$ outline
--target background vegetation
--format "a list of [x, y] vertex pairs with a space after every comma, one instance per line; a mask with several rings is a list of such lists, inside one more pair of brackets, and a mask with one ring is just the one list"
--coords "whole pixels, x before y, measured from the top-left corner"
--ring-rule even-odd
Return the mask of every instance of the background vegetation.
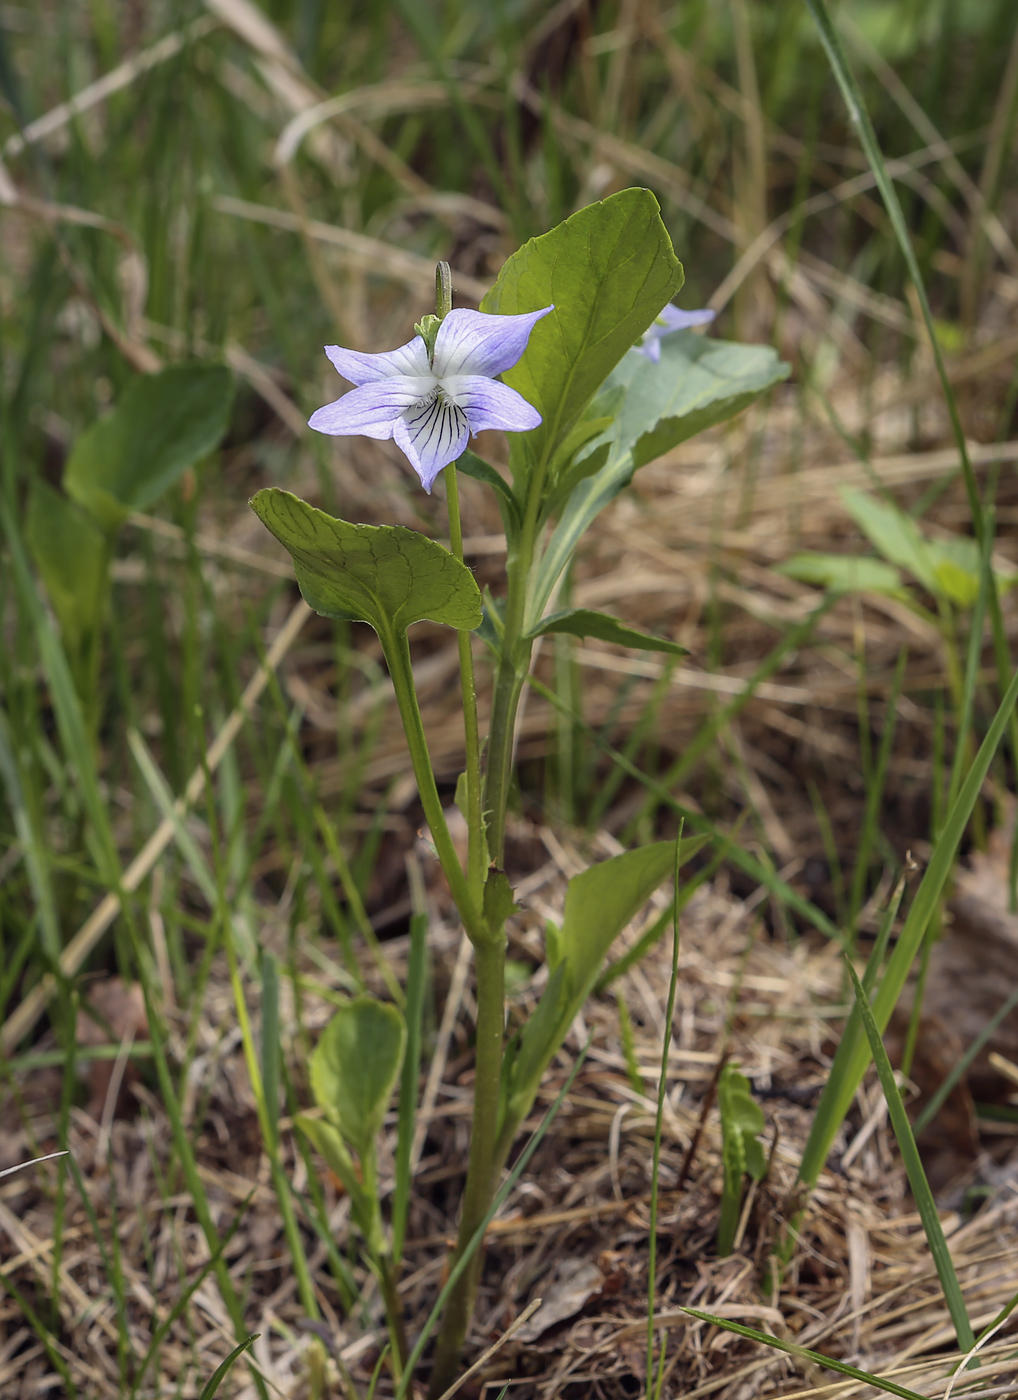
[[[1013, 667], [1016, 616], [1005, 595], [994, 643], [975, 562], [975, 594], [943, 589], [897, 546], [837, 493], [846, 484], [899, 503], [927, 541], [955, 549], [974, 527], [915, 289], [809, 13], [799, 0], [660, 3], [273, 0], [53, 3], [0, 5], [0, 619], [0, 1016], [0, 1168], [66, 1144], [73, 1156], [1, 1187], [0, 1383], [29, 1387], [56, 1373], [69, 1394], [196, 1393], [247, 1318], [264, 1329], [257, 1364], [287, 1394], [305, 1384], [306, 1319], [346, 1341], [339, 1365], [362, 1390], [371, 1371], [378, 1300], [345, 1259], [335, 1191], [288, 1133], [288, 1114], [308, 1101], [299, 1066], [335, 998], [400, 972], [411, 909], [430, 913], [435, 977], [429, 1044], [439, 1068], [470, 1069], [469, 984], [417, 829], [421, 818], [376, 650], [366, 629], [305, 620], [285, 560], [245, 506], [259, 486], [283, 484], [350, 518], [441, 531], [441, 515], [386, 444], [316, 438], [303, 423], [338, 390], [321, 344], [390, 348], [429, 306], [435, 259], [451, 260], [461, 304], [474, 305], [509, 251], [586, 203], [634, 183], [653, 189], [686, 271], [683, 307], [713, 306], [724, 338], [771, 342], [794, 367], [791, 381], [725, 432], [689, 444], [647, 470], [595, 533], [571, 580], [574, 599], [676, 637], [693, 653], [681, 667], [557, 639], [540, 664], [560, 706], [532, 696], [523, 723], [512, 873], [518, 885], [549, 864], [515, 948], [522, 1011], [558, 875], [584, 854], [674, 831], [676, 803], [730, 837], [703, 856], [700, 895], [742, 910], [737, 953], [719, 904], [696, 926], [732, 959], [681, 1044], [713, 1065], [733, 1043], [743, 974], [794, 982], [796, 957], [823, 962], [782, 1075], [807, 1098], [829, 1063], [828, 1029], [850, 996], [826, 961], [839, 932], [869, 951], [909, 853], [925, 863]], [[837, 24], [899, 192], [1004, 577], [1018, 560], [1015, 420], [1018, 32], [1009, 0], [849, 0]], [[191, 359], [227, 364], [236, 392], [223, 445], [123, 527], [116, 544], [91, 706], [81, 706], [65, 616], [37, 564], [28, 504], [39, 481], [59, 490], [74, 442], [144, 374]], [[450, 1204], [439, 1166], [463, 1154], [452, 1114], [433, 1128], [410, 1233], [432, 1241], [406, 1294], [409, 1325], [433, 1300]], [[422, 628], [414, 651], [434, 753], [452, 799], [462, 740], [450, 694], [456, 647]], [[1003, 917], [1014, 859], [1006, 826], [1017, 754], [1007, 741], [996, 755], [964, 843], [986, 862]], [[621, 1083], [651, 1083], [663, 1026], [644, 1005], [632, 1029], [624, 995], [594, 1014]], [[497, 516], [479, 488], [464, 491], [468, 550], [481, 583], [498, 579]], [[803, 553], [872, 555], [898, 575], [863, 574], [824, 600], [833, 565], [779, 567]], [[923, 1024], [905, 1012], [896, 1061], [937, 1087], [949, 1067], [922, 1056]], [[999, 978], [979, 1011], [958, 1010], [958, 1057], [1011, 991]], [[278, 1235], [289, 1208], [316, 1282], [294, 1299], [292, 1242]], [[245, 1065], [237, 1008], [251, 1004], [261, 1062]], [[564, 1201], [550, 1158], [535, 1178], [548, 1206]], [[690, 1131], [710, 1099], [710, 1075], [692, 1083]], [[945, 1185], [972, 1157], [972, 1135], [941, 1171]], [[159, 994], [146, 1006], [132, 988], [141, 968]], [[645, 1138], [635, 1138], [632, 1171], [649, 1173]], [[698, 1209], [717, 1211], [705, 1167]]]

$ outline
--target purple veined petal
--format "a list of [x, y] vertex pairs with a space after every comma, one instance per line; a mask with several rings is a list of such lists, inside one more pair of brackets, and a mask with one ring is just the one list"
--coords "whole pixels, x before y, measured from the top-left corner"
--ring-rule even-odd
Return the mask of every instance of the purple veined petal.
[[358, 387], [398, 376], [417, 377], [429, 376], [431, 371], [424, 342], [420, 336], [415, 336], [409, 343], [390, 352], [372, 353], [357, 352], [338, 346], [325, 346], [325, 353], [339, 373], [345, 378]]
[[426, 491], [430, 493], [438, 473], [462, 454], [468, 442], [470, 431], [465, 412], [442, 393], [438, 392], [404, 412], [394, 426], [393, 439], [408, 458]]
[[661, 353], [660, 337], [649, 338], [635, 348], [653, 362], [660, 363]]
[[309, 420], [309, 426], [318, 431], [332, 435], [363, 435], [382, 440], [392, 437], [394, 427], [401, 414], [434, 392], [435, 384], [433, 377], [423, 378], [399, 377], [355, 388], [337, 400], [317, 410]]
[[448, 376], [481, 375], [491, 378], [515, 365], [525, 351], [533, 325], [555, 308], [550, 306], [535, 312], [516, 315], [494, 315], [461, 308], [450, 311], [443, 320], [436, 338], [433, 362], [435, 375], [442, 380]]
[[515, 432], [527, 431], [540, 425], [543, 417], [518, 392], [499, 382], [480, 375], [457, 375], [443, 378], [443, 388], [452, 400], [465, 415], [471, 434], [487, 429], [497, 429]]

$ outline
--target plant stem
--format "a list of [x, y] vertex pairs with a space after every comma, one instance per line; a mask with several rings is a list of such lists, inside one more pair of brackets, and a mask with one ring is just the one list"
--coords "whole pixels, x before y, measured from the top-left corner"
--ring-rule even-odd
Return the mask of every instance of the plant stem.
[[528, 486], [526, 510], [517, 548], [510, 550], [507, 562], [507, 602], [500, 660], [495, 680], [484, 791], [484, 808], [489, 820], [488, 835], [491, 860], [497, 865], [503, 865], [506, 819], [518, 706], [529, 669], [533, 644], [525, 638], [527, 608], [548, 458], [547, 450], [533, 469]]
[[[468, 850], [467, 876], [469, 888], [474, 900], [481, 903], [486, 875], [485, 838], [481, 799], [480, 752], [474, 670], [470, 632], [460, 628], [457, 633], [464, 718], [465, 746], [465, 770], [467, 794]], [[456, 559], [464, 563], [456, 465], [451, 463], [445, 470], [445, 476], [451, 547]]]
[[[469, 1163], [454, 1263], [464, 1252], [490, 1209], [498, 1166], [496, 1154], [504, 1025], [505, 934], [501, 931], [475, 947], [477, 990], [477, 1018], [474, 1102]], [[437, 1341], [436, 1356], [430, 1384], [431, 1399], [442, 1395], [455, 1378], [460, 1353], [473, 1309], [483, 1252], [478, 1248], [450, 1296]]]
[[397, 632], [387, 628], [380, 638], [394, 688], [421, 800], [433, 843], [467, 934], [476, 947], [487, 940], [488, 932], [483, 917], [468, 885], [451, 839], [436, 785], [415, 691], [406, 631]]

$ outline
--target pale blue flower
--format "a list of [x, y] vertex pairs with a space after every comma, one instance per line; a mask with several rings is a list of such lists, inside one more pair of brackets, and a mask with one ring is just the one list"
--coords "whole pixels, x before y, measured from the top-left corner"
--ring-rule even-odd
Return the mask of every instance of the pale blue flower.
[[661, 338], [676, 330], [685, 329], [710, 323], [715, 318], [715, 312], [711, 310], [684, 311], [669, 303], [663, 309], [656, 321], [648, 329], [636, 349], [654, 362], [660, 362], [661, 349], [660, 342]]
[[532, 327], [554, 307], [519, 315], [493, 315], [465, 309], [450, 310], [438, 328], [431, 360], [421, 335], [393, 352], [363, 353], [330, 345], [324, 351], [339, 373], [357, 387], [315, 412], [308, 423], [312, 428], [330, 435], [362, 435], [381, 440], [393, 439], [407, 457], [428, 493], [440, 471], [463, 454], [470, 436], [487, 428], [521, 433], [539, 426], [543, 418], [520, 394], [494, 378], [515, 365], [525, 351]]

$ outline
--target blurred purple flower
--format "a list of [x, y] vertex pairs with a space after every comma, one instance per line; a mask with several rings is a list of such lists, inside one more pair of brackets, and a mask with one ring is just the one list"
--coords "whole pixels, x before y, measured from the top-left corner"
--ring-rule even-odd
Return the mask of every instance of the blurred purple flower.
[[676, 330], [691, 328], [710, 323], [715, 318], [715, 312], [711, 310], [684, 311], [669, 303], [663, 309], [656, 321], [645, 332], [640, 344], [634, 348], [656, 363], [660, 361], [661, 350], [660, 343], [661, 338]]
[[554, 307], [519, 315], [493, 315], [465, 309], [450, 310], [439, 325], [430, 362], [424, 339], [420, 335], [393, 352], [363, 353], [328, 345], [324, 351], [339, 373], [357, 387], [315, 412], [308, 423], [313, 429], [331, 435], [362, 435], [381, 440], [393, 439], [406, 456], [429, 494], [439, 472], [463, 453], [470, 436], [482, 430], [528, 431], [542, 423], [541, 415], [517, 392], [494, 377], [515, 365], [525, 350], [532, 327]]

